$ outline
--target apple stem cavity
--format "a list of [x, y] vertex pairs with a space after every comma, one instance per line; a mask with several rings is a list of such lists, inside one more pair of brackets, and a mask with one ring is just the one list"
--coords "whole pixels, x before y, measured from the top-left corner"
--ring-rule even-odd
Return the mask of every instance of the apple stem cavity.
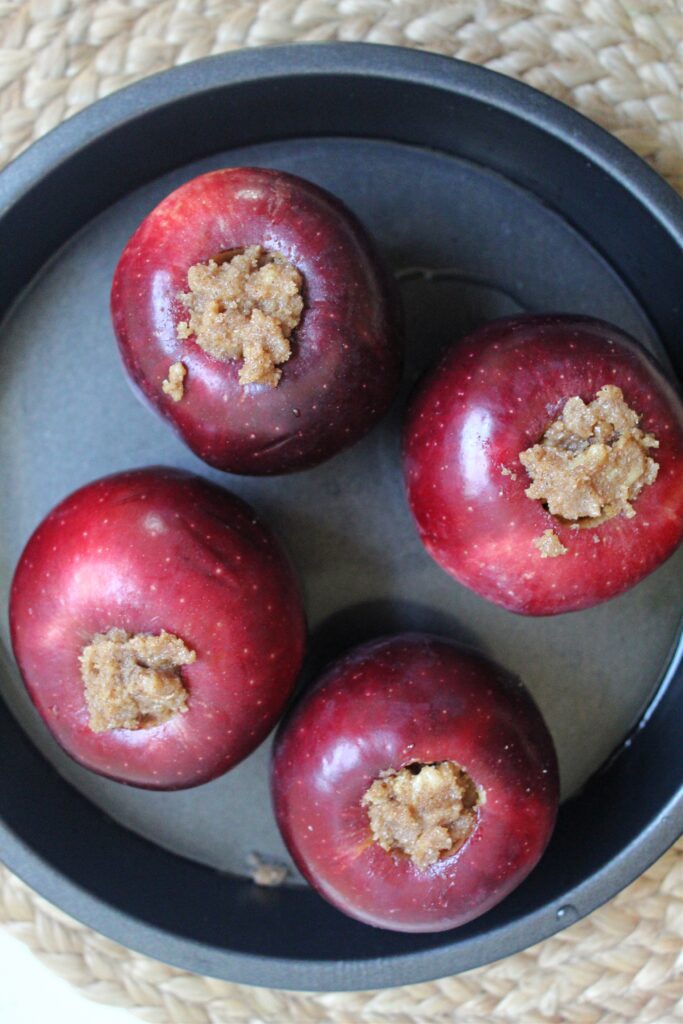
[[188, 694], [180, 674], [180, 668], [196, 661], [196, 655], [180, 638], [163, 630], [157, 635], [140, 633], [132, 635], [121, 629], [111, 628], [105, 633], [97, 633], [84, 648], [79, 658], [90, 729], [97, 733], [118, 729], [135, 730], [154, 727], [165, 723], [177, 714], [187, 712]]
[[189, 314], [189, 319], [180, 321], [177, 326], [178, 338], [183, 341], [192, 336], [204, 351], [219, 361], [244, 360], [238, 376], [240, 385], [257, 384], [276, 387], [282, 375], [281, 365], [288, 361], [291, 355], [290, 339], [301, 318], [303, 310], [303, 278], [295, 266], [278, 253], [267, 252], [260, 244], [222, 251], [205, 263], [196, 263], [189, 268], [187, 278], [189, 291], [179, 294], [178, 298]]
[[519, 458], [533, 482], [525, 491], [526, 497], [543, 502], [551, 514], [564, 522], [576, 523], [580, 527], [593, 527], [618, 514], [631, 518], [636, 514], [631, 502], [656, 479], [659, 467], [647, 452], [659, 446], [659, 440], [638, 428], [639, 415], [626, 404], [621, 388], [607, 384], [598, 391], [594, 400], [587, 406], [579, 396], [571, 397], [564, 405], [561, 415], [547, 429], [540, 443], [521, 452]]
[[397, 771], [392, 769], [380, 773], [364, 794], [361, 803], [367, 810], [372, 838], [385, 851], [407, 856], [419, 870], [424, 871], [438, 861], [451, 856], [460, 850], [475, 831], [478, 821], [478, 807], [485, 801], [485, 794], [461, 766], [451, 760], [426, 764], [414, 762]]

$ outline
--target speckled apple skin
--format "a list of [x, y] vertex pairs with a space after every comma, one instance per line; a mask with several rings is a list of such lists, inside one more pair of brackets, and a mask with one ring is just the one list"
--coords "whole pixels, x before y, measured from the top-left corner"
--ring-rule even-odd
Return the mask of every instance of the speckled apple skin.
[[[611, 324], [585, 317], [532, 315], [493, 322], [451, 347], [417, 392], [407, 415], [404, 434], [404, 470], [409, 502], [423, 543], [436, 562], [460, 582], [483, 597], [514, 612], [529, 615], [549, 615], [591, 607], [626, 591], [668, 559], [683, 539], [683, 404], [661, 370], [636, 341]], [[641, 415], [641, 428], [657, 437], [661, 447], [649, 453], [659, 464], [658, 478], [635, 499], [635, 518], [614, 517], [593, 528], [573, 529], [553, 517], [540, 502], [524, 496], [530, 481], [518, 454], [539, 441], [568, 398], [578, 395], [588, 403], [605, 383], [621, 387], [627, 404]], [[542, 558], [532, 541], [551, 528], [569, 552], [556, 558]]]
[[[551, 835], [558, 807], [558, 769], [553, 743], [539, 711], [520, 681], [481, 656], [450, 641], [423, 634], [406, 634], [363, 645], [335, 664], [300, 702], [277, 734], [272, 765], [272, 793], [277, 820], [285, 841], [299, 869], [320, 894], [345, 913], [373, 926], [408, 932], [440, 931], [458, 926], [486, 912], [519, 884], [537, 863]], [[385, 851], [372, 840], [367, 813], [360, 801], [371, 783], [383, 770], [450, 759], [462, 766], [486, 793], [475, 831], [460, 851], [421, 871], [406, 856]]]
[[[223, 773], [249, 754], [271, 730], [291, 692], [301, 664], [305, 639], [305, 624], [298, 587], [291, 567], [274, 539], [244, 502], [186, 472], [156, 468], [118, 474], [89, 484], [60, 503], [37, 528], [23, 552], [13, 580], [10, 602], [10, 622], [14, 653], [31, 699], [58, 743], [79, 763], [98, 773], [131, 785], [159, 789], [177, 789], [198, 785]], [[180, 637], [196, 654], [196, 661], [181, 670], [189, 694], [188, 711], [155, 728], [94, 733], [89, 727], [78, 657], [94, 634], [116, 626], [131, 633], [168, 631]]]
[[[129, 241], [115, 271], [111, 295], [112, 319], [123, 362], [134, 386], [173, 427], [200, 458], [219, 469], [246, 474], [284, 473], [313, 466], [360, 439], [388, 408], [398, 389], [403, 358], [398, 299], [363, 228], [336, 198], [303, 179], [271, 169], [229, 168], [198, 176], [171, 193], [146, 218]], [[203, 351], [192, 337], [181, 342], [177, 336], [177, 322], [187, 319], [187, 312], [176, 296], [187, 290], [187, 269], [227, 249], [257, 243], [288, 258], [303, 274], [305, 309], [292, 337], [292, 353], [277, 387], [238, 384], [239, 361], [221, 362]], [[181, 360], [187, 368], [184, 399], [177, 403], [161, 389], [170, 364]]]

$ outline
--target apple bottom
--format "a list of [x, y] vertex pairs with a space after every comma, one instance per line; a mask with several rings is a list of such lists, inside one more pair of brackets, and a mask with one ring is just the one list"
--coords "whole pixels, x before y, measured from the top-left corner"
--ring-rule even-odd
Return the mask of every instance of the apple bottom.
[[[254, 716], [246, 723], [228, 691], [219, 696], [222, 706], [203, 701], [201, 686], [196, 681], [191, 685], [187, 713], [175, 714], [168, 722], [147, 728], [115, 730], [97, 734], [89, 727], [87, 710], [81, 705], [65, 710], [63, 703], [46, 704], [38, 694], [34, 694], [34, 700], [46, 724], [59, 744], [78, 763], [90, 770], [119, 782], [145, 789], [173, 790], [197, 786], [220, 776], [246, 757], [265, 737], [273, 726], [273, 713]], [[237, 700], [241, 687], [235, 685]], [[284, 703], [284, 693], [277, 702]]]
[[[472, 527], [469, 532], [466, 525], [446, 538], [438, 529], [418, 528], [421, 541], [432, 558], [458, 582], [487, 600], [517, 614], [540, 617], [586, 609], [615, 597], [634, 586], [667, 559], [676, 549], [680, 527], [674, 518], [665, 519], [655, 500], [645, 493], [639, 505], [639, 515], [634, 521], [619, 515], [595, 528], [587, 527], [575, 528], [565, 523], [561, 524], [542, 508], [531, 510], [533, 515], [525, 519], [526, 507], [522, 506], [513, 531], [502, 528], [499, 522], [487, 520], [486, 510], [476, 509], [471, 513]], [[565, 546], [565, 553], [555, 558], [541, 558], [535, 545], [547, 530]], [[517, 492], [529, 481], [503, 482], [501, 486], [518, 499]], [[658, 530], [650, 529], [654, 518]]]
[[[509, 822], [516, 810], [498, 798], [498, 812], [483, 813], [474, 834], [461, 851], [425, 871], [418, 870], [404, 855], [388, 853], [374, 844], [368, 845], [366, 821], [348, 808], [348, 833], [345, 852], [338, 852], [333, 864], [327, 865], [327, 856], [311, 858], [302, 840], [302, 850], [294, 859], [301, 873], [318, 892], [341, 911], [362, 922], [376, 927], [411, 933], [436, 932], [458, 927], [479, 916], [494, 906], [519, 885], [539, 860], [543, 849], [526, 835], [511, 829]], [[545, 819], [543, 808], [531, 808], [520, 815], [520, 828], [525, 827], [532, 836]], [[322, 876], [331, 873], [338, 876], [338, 880]]]
[[[348, 915], [375, 926], [406, 932], [440, 931], [458, 926], [487, 911], [517, 886], [538, 862], [552, 832], [558, 805], [557, 764], [552, 741], [540, 713], [524, 688], [515, 678], [482, 657], [451, 642], [422, 634], [381, 640], [358, 649], [327, 672], [314, 691], [305, 697], [281, 730], [274, 749], [272, 788], [277, 819], [286, 843], [300, 871], [320, 894]], [[421, 869], [401, 851], [383, 849], [373, 837], [364, 797], [372, 783], [385, 773], [413, 765], [433, 765], [448, 761], [463, 768], [482, 794], [473, 833], [458, 850]]]
[[[72, 758], [88, 769], [120, 782], [146, 789], [178, 789], [199, 785], [221, 775], [249, 755], [273, 728], [289, 696], [299, 666], [304, 640], [295, 584], [282, 575], [283, 566], [265, 552], [262, 564], [232, 573], [226, 565], [219, 577], [202, 577], [200, 565], [194, 573], [185, 569], [175, 581], [166, 576], [167, 591], [156, 600], [150, 600], [149, 587], [143, 588], [133, 566], [117, 580], [117, 590], [124, 577], [132, 585], [124, 603], [98, 598], [91, 603], [82, 599], [64, 615], [55, 614], [46, 627], [27, 637], [25, 625], [16, 647], [29, 694], [55, 739]], [[100, 732], [93, 731], [79, 661], [85, 647], [104, 627], [111, 624], [134, 636], [156, 634], [160, 627], [182, 638], [197, 659], [182, 669], [182, 680], [187, 692], [187, 709], [162, 724], [138, 728], [117, 728]], [[250, 597], [243, 582], [264, 572], [272, 575], [261, 582], [259, 594], [269, 592], [264, 605], [249, 616], [246, 611]], [[91, 566], [88, 575], [102, 594], [104, 581]], [[275, 623], [266, 606], [280, 607], [280, 624]], [[192, 543], [186, 538], [188, 561], [193, 562]], [[50, 643], [57, 631], [61, 639], [56, 648]], [[243, 562], [255, 556], [243, 550]], [[43, 626], [48, 621], [43, 608]], [[160, 582], [155, 594], [164, 589]]]

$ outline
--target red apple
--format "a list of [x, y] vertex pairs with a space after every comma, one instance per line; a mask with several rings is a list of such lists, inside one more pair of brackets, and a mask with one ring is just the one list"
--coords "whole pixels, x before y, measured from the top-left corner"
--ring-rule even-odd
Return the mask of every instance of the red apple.
[[[440, 931], [465, 923], [495, 905], [524, 879], [540, 858], [552, 831], [558, 804], [558, 772], [552, 740], [535, 704], [517, 679], [485, 658], [452, 642], [427, 635], [407, 634], [362, 645], [334, 665], [294, 710], [277, 735], [272, 766], [272, 790], [277, 822], [297, 866], [317, 891], [340, 910], [368, 924], [400, 931]], [[405, 850], [380, 845], [373, 834], [366, 794], [375, 781], [386, 782], [387, 773], [406, 769], [411, 777], [448, 761], [464, 769], [479, 793], [469, 838], [424, 866], [418, 866]]]
[[[77, 761], [93, 771], [128, 784], [157, 789], [178, 789], [196, 785], [218, 776], [249, 754], [273, 727], [291, 693], [303, 656], [305, 629], [301, 602], [293, 571], [273, 537], [245, 503], [217, 487], [182, 471], [157, 468], [122, 473], [91, 483], [64, 500], [44, 520], [28, 542], [15, 573], [11, 592], [10, 619], [14, 652], [30, 696], [56, 740]], [[114, 630], [157, 636], [163, 631], [179, 638], [196, 659], [178, 669], [187, 694], [186, 708], [159, 725], [92, 731], [79, 659], [95, 636]]]
[[[169, 195], [145, 219], [125, 247], [114, 276], [111, 298], [113, 323], [123, 361], [133, 384], [176, 430], [197, 456], [219, 469], [248, 474], [280, 473], [311, 467], [357, 441], [386, 411], [398, 389], [402, 357], [396, 305], [391, 285], [362, 226], [335, 197], [301, 178], [273, 170], [257, 168], [228, 168], [196, 177]], [[303, 277], [303, 313], [292, 337], [292, 353], [276, 386], [239, 384], [240, 360], [220, 361], [199, 346], [194, 336], [178, 339], [178, 325], [189, 316], [179, 296], [188, 290], [188, 268], [226, 253], [255, 244], [290, 261]], [[162, 389], [171, 365], [180, 362], [185, 366], [184, 396], [177, 402]]]
[[[481, 596], [512, 611], [530, 615], [548, 615], [590, 607], [626, 591], [668, 558], [683, 539], [683, 405], [662, 371], [638, 343], [612, 324], [580, 316], [539, 315], [515, 317], [490, 324], [454, 345], [420, 387], [409, 410], [404, 435], [404, 469], [410, 505], [426, 549], [445, 570]], [[543, 503], [524, 494], [532, 483], [519, 455], [540, 441], [569, 399], [577, 396], [589, 404], [604, 385], [617, 385], [630, 409], [640, 417], [640, 427], [660, 443], [648, 452], [659, 466], [655, 481], [642, 488], [628, 513], [605, 519], [566, 521], [551, 513]], [[550, 530], [565, 552], [553, 557], [542, 557], [538, 544]]]

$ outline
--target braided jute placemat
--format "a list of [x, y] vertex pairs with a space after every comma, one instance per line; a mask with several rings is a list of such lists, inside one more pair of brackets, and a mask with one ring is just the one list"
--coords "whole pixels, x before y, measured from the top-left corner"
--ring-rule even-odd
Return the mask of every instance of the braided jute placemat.
[[[0, 0], [0, 163], [6, 162], [39, 136], [91, 102], [143, 76], [186, 61], [244, 46], [337, 39], [407, 45], [460, 57], [516, 77], [564, 101], [613, 132], [683, 192], [683, 0], [378, 0]], [[683, 1021], [683, 840], [623, 893], [588, 918], [543, 943], [496, 964], [441, 981], [376, 992], [307, 995], [252, 988], [191, 975], [119, 947], [52, 908], [5, 869], [0, 868], [0, 923], [26, 942], [47, 965], [97, 1001], [131, 1008], [142, 1020], [183, 1024], [225, 1024], [235, 1022], [291, 1024], [409, 1024], [444, 1021], [465, 1024], [476, 1021], [557, 1022], [580, 1024]]]

